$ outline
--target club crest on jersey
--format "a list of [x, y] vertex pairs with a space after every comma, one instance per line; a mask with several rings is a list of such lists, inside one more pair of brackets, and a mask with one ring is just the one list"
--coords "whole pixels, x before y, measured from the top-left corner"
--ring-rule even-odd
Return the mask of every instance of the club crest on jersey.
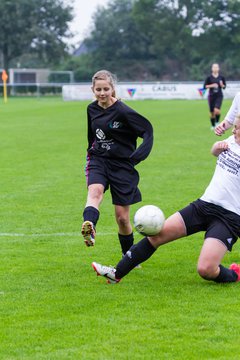
[[115, 129], [120, 128], [122, 127], [122, 123], [117, 121], [114, 121], [110, 123], [109, 126], [111, 129]]
[[96, 129], [96, 135], [98, 139], [103, 140], [107, 137], [106, 136], [102, 130], [100, 129]]

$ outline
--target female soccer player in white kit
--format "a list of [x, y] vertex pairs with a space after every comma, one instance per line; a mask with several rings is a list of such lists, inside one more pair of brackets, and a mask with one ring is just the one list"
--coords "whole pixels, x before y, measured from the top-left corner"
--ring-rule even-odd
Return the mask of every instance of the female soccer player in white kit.
[[[227, 251], [231, 251], [233, 245], [240, 236], [240, 114], [234, 119], [233, 135], [223, 141], [219, 141], [214, 144], [211, 151], [213, 155], [217, 157], [217, 162], [215, 171], [211, 181], [201, 198], [193, 202], [183, 209], [177, 212], [168, 218], [159, 234], [153, 237], [145, 237], [138, 243], [132, 246], [115, 268], [106, 266], [93, 262], [92, 266], [98, 275], [104, 276], [112, 283], [117, 283], [137, 265], [151, 257], [158, 247], [172, 241], [201, 231], [205, 231], [205, 240], [199, 257], [197, 271], [202, 278], [220, 283], [226, 283], [240, 281], [240, 265], [232, 264], [229, 269], [221, 265], [222, 260]], [[225, 129], [230, 127], [233, 117], [238, 108], [236, 104], [240, 101], [240, 93], [233, 101], [234, 106], [230, 110], [220, 129], [217, 130], [219, 134], [223, 133]]]

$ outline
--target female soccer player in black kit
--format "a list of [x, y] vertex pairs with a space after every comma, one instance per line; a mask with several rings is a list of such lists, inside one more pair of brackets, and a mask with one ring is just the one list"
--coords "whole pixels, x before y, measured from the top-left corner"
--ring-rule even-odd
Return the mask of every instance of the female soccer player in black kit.
[[[146, 158], [150, 153], [153, 143], [153, 128], [149, 121], [141, 115], [116, 98], [115, 89], [115, 78], [109, 71], [101, 70], [96, 73], [92, 79], [92, 91], [97, 99], [87, 107], [88, 125], [88, 142], [86, 172], [88, 191], [86, 206], [83, 213], [82, 233], [86, 246], [93, 246], [95, 242], [96, 225], [99, 218], [99, 207], [105, 191], [110, 187], [112, 201], [115, 207], [115, 216], [118, 226], [118, 235], [122, 251], [124, 255], [133, 244], [134, 240], [129, 214], [130, 210], [130, 205], [141, 201], [141, 194], [138, 188], [139, 175], [134, 166]], [[143, 138], [142, 144], [137, 148], [136, 144], [138, 137]]]
[[223, 94], [222, 89], [226, 89], [226, 83], [225, 78], [221, 75], [219, 73], [219, 69], [220, 71], [219, 65], [215, 63], [216, 64], [212, 64], [212, 71], [211, 75], [207, 77], [204, 83], [204, 87], [205, 89], [209, 89], [208, 101], [210, 113], [211, 128], [212, 130], [214, 129], [216, 125], [218, 125], [220, 118], [220, 109], [222, 104], [223, 98]]

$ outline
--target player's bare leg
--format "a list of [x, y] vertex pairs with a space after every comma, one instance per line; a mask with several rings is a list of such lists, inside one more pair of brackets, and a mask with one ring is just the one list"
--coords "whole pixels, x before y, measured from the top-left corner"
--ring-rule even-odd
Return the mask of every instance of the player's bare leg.
[[176, 240], [185, 236], [186, 236], [186, 229], [185, 224], [182, 217], [179, 212], [176, 212], [176, 213], [170, 216], [165, 222], [162, 229], [158, 235], [152, 237], [148, 237], [149, 242], [150, 242], [155, 249], [156, 249], [160, 246], [169, 242]]
[[86, 206], [84, 207], [92, 206], [98, 209], [103, 199], [104, 190], [104, 186], [101, 184], [93, 184], [88, 186], [88, 192]]
[[227, 249], [225, 245], [217, 239], [213, 238], [207, 238], [205, 240], [199, 257], [198, 264], [197, 268], [199, 275], [205, 279], [212, 279], [216, 278], [219, 274], [220, 271], [219, 266], [223, 258], [227, 251]]
[[234, 269], [228, 269], [221, 265], [220, 265], [223, 258], [227, 251], [227, 247], [219, 240], [214, 238], [206, 238], [203, 245], [199, 258], [198, 263], [198, 267], [197, 267], [199, 275], [203, 278], [207, 280], [213, 280], [217, 282], [233, 282], [238, 281], [238, 272]]
[[130, 248], [133, 244], [134, 240], [132, 228], [130, 220], [130, 206], [125, 206], [115, 205], [115, 215], [116, 221], [118, 225], [118, 236], [121, 247], [122, 252], [123, 256]]
[[125, 206], [115, 205], [115, 215], [116, 221], [118, 225], [120, 234], [127, 235], [131, 233], [132, 231], [132, 227], [130, 221], [130, 206]]

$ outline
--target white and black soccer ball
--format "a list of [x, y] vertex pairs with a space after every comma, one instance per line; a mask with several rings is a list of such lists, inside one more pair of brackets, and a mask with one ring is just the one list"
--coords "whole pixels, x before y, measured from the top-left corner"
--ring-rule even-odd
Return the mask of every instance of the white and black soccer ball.
[[145, 205], [137, 210], [134, 216], [134, 226], [137, 231], [141, 234], [145, 236], [153, 236], [158, 234], [162, 228], [165, 220], [165, 217], [161, 209], [156, 206], [152, 205]]

